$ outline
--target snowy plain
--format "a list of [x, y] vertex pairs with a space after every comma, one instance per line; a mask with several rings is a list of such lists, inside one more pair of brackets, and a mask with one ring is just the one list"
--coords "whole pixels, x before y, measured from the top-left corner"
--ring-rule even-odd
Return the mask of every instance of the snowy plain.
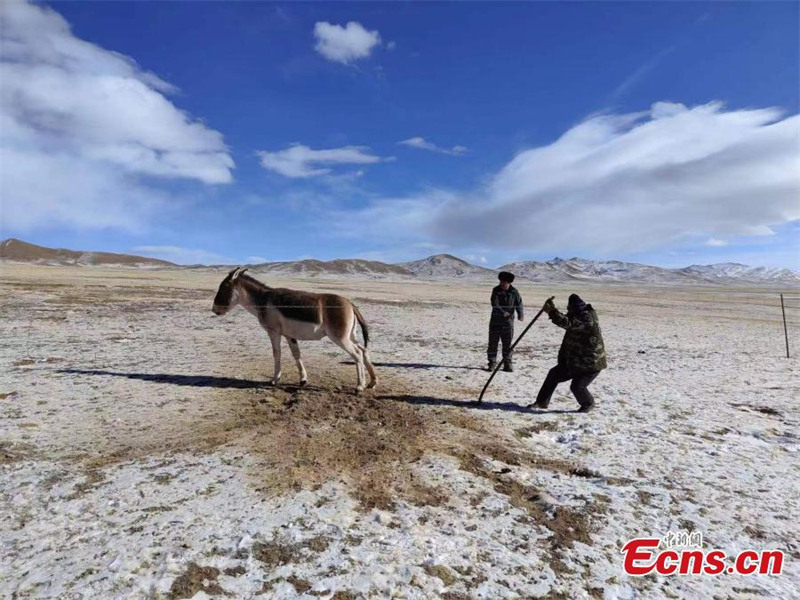
[[[145, 271], [83, 267], [37, 267], [6, 264], [0, 282], [0, 598], [289, 598], [352, 600], [359, 598], [791, 598], [800, 590], [800, 408], [800, 310], [797, 299], [788, 299], [789, 334], [796, 355], [786, 359], [777, 290], [520, 282], [528, 322], [550, 294], [563, 306], [569, 293], [578, 291], [599, 313], [610, 364], [593, 385], [598, 409], [581, 415], [565, 384], [559, 387], [548, 412], [526, 410], [555, 359], [562, 332], [542, 317], [518, 348], [514, 374], [499, 373], [481, 406], [474, 403], [483, 384], [490, 285], [486, 283], [263, 278], [266, 284], [340, 293], [353, 299], [370, 322], [371, 354], [381, 381], [376, 391], [355, 396], [355, 366], [329, 341], [301, 343], [311, 385], [299, 390], [293, 360], [284, 346], [282, 386], [268, 387], [272, 364], [267, 336], [243, 309], [215, 318], [210, 309], [219, 274], [181, 270]], [[621, 547], [633, 537], [660, 537], [677, 530], [702, 531], [706, 545], [732, 554], [751, 548], [786, 552], [782, 576], [629, 577], [623, 573]]]

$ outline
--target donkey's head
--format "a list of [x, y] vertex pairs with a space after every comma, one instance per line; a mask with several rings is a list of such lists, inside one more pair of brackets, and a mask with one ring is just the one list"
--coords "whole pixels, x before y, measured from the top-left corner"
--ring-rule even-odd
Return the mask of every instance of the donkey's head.
[[239, 303], [239, 292], [237, 284], [238, 277], [244, 273], [247, 269], [241, 269], [240, 266], [229, 272], [229, 273], [221, 283], [213, 303], [212, 312], [216, 315], [220, 316], [225, 314]]

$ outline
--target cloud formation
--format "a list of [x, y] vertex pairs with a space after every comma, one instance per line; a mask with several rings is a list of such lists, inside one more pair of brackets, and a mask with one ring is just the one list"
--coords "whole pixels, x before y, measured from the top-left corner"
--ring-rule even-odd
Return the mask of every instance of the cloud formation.
[[356, 60], [369, 57], [375, 47], [381, 44], [381, 38], [378, 31], [368, 31], [360, 23], [351, 21], [344, 27], [326, 22], [316, 22], [314, 29], [314, 34], [316, 41], [315, 50], [328, 60], [345, 64], [350, 64]]
[[307, 178], [330, 174], [333, 170], [328, 166], [349, 164], [366, 165], [391, 160], [370, 154], [370, 148], [362, 146], [347, 146], [339, 148], [314, 150], [307, 146], [299, 144], [295, 144], [284, 150], [275, 152], [261, 151], [257, 153], [264, 168], [290, 178]]
[[174, 263], [187, 265], [192, 264], [235, 264], [237, 261], [235, 259], [201, 249], [191, 248], [169, 245], [143, 245], [134, 247], [132, 251], [135, 255], [140, 255], [150, 257], [163, 259]]
[[592, 116], [569, 130], [553, 143], [520, 153], [494, 176], [487, 188], [460, 195], [443, 191], [421, 194], [409, 199], [376, 201], [361, 214], [374, 225], [369, 230], [382, 239], [436, 239], [452, 245], [488, 246], [513, 250], [607, 254], [647, 250], [695, 240], [698, 245], [712, 237], [718, 245], [733, 236], [769, 236], [776, 226], [800, 219], [800, 115], [785, 117], [776, 108], [727, 110], [719, 102], [689, 108], [681, 104], [661, 102], [640, 113]]
[[[0, 4], [1, 57], [0, 63], [0, 150], [2, 157], [3, 224], [17, 230], [57, 224], [81, 227], [139, 227], [166, 197], [151, 180], [161, 178], [179, 178], [211, 185], [232, 182], [233, 163], [221, 135], [178, 109], [166, 96], [176, 91], [172, 85], [139, 68], [133, 59], [74, 37], [67, 22], [53, 10], [21, 1], [13, 1]], [[143, 183], [142, 176], [150, 178], [151, 183]]]
[[398, 142], [398, 145], [404, 145], [406, 146], [430, 151], [443, 154], [456, 156], [465, 154], [468, 150], [468, 148], [460, 145], [456, 145], [451, 148], [440, 147], [433, 143], [426, 140], [422, 137], [417, 136]]

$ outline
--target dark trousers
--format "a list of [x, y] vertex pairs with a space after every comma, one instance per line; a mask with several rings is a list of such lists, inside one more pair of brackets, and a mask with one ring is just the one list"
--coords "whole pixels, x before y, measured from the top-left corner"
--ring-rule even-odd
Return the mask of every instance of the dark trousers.
[[487, 352], [488, 361], [496, 362], [498, 350], [498, 342], [502, 342], [502, 352], [503, 360], [511, 362], [511, 355], [510, 348], [513, 340], [514, 328], [514, 323], [513, 316], [509, 318], [505, 318], [499, 315], [492, 315], [489, 326], [489, 340]]
[[558, 384], [572, 379], [570, 389], [574, 396], [581, 406], [590, 406], [594, 404], [594, 399], [592, 394], [588, 391], [587, 386], [599, 375], [599, 371], [588, 373], [577, 374], [571, 373], [563, 366], [557, 365], [550, 370], [538, 393], [536, 403], [544, 407], [547, 406]]

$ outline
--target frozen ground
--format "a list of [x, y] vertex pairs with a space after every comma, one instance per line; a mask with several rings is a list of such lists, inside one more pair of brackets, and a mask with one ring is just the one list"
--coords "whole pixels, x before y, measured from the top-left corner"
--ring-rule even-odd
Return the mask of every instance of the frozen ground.
[[[499, 373], [482, 407], [472, 404], [487, 376], [483, 370], [489, 287], [479, 283], [281, 281], [282, 285], [339, 292], [354, 298], [371, 324], [372, 354], [382, 381], [376, 392], [354, 396], [355, 368], [330, 341], [301, 344], [312, 385], [298, 391], [293, 363], [284, 351], [284, 385], [277, 390], [265, 386], [272, 367], [267, 338], [243, 309], [216, 319], [209, 310], [219, 276], [179, 271], [150, 272], [4, 265], [0, 283], [0, 598], [409, 598], [795, 598], [800, 581], [800, 441], [798, 437], [800, 361], [786, 358], [775, 291], [587, 286], [577, 291], [556, 285], [522, 283], [529, 318], [551, 293], [562, 306], [570, 290], [579, 292], [598, 309], [611, 364], [593, 386], [599, 409], [588, 415], [574, 414], [577, 405], [562, 385], [547, 413], [526, 411], [556, 354], [561, 332], [543, 318], [520, 346], [514, 374]], [[708, 545], [733, 554], [747, 548], [785, 550], [783, 576], [626, 577], [620, 547], [633, 537], [659, 537], [682, 528], [702, 532]], [[791, 341], [800, 355], [800, 312], [794, 299], [789, 310]]]

